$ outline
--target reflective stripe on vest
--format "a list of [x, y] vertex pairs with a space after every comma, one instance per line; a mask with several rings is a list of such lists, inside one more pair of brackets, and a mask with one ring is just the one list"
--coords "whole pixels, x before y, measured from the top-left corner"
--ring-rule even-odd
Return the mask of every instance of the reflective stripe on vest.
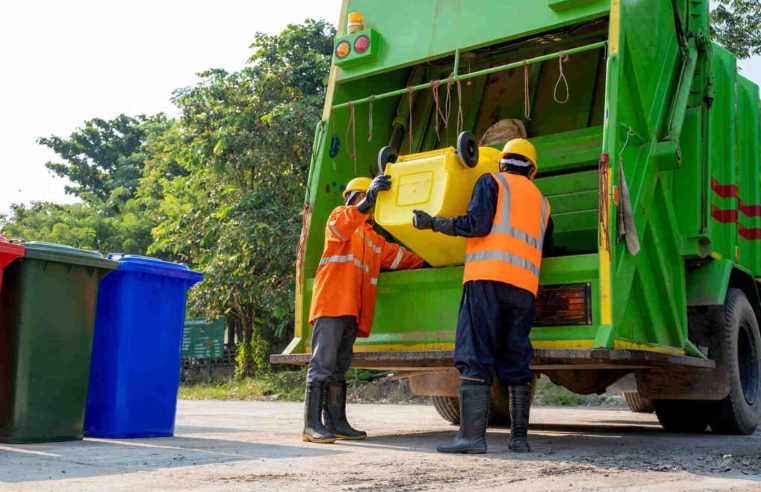
[[348, 242], [350, 240], [349, 239], [340, 234], [337, 229], [332, 223], [330, 226], [329, 226], [334, 235], [344, 242]]
[[401, 262], [404, 256], [405, 249], [404, 248], [400, 246], [398, 251], [392, 263], [389, 268], [391, 270], [396, 270]]
[[381, 249], [380, 247], [375, 245], [372, 240], [371, 240], [360, 230], [357, 231], [360, 236], [367, 244], [370, 248], [372, 250], [377, 254], [381, 254]]
[[491, 233], [499, 233], [508, 235], [526, 243], [538, 250], [542, 252], [546, 227], [547, 223], [548, 203], [546, 198], [542, 197], [541, 212], [540, 235], [539, 240], [521, 230], [511, 227], [510, 200], [510, 191], [508, 181], [506, 177], [499, 173], [494, 173], [493, 176], [500, 181], [504, 190], [504, 194], [502, 198], [502, 206], [499, 212], [499, 222], [492, 225]]
[[538, 277], [540, 272], [540, 269], [530, 261], [524, 258], [512, 254], [508, 252], [496, 250], [491, 250], [489, 251], [482, 251], [466, 255], [466, 263], [480, 261], [485, 261], [494, 260], [507, 262], [530, 271]]
[[352, 262], [356, 266], [363, 270], [364, 272], [369, 273], [369, 267], [356, 258], [351, 254], [347, 255], [325, 257], [320, 260], [320, 265], [325, 265], [331, 263], [345, 263]]
[[[464, 282], [476, 280], [490, 280], [508, 283], [532, 292], [536, 294], [539, 278], [543, 244], [550, 213], [550, 203], [528, 179], [524, 184], [522, 177], [494, 173], [493, 176], [498, 185], [499, 191], [498, 201], [490, 233], [485, 237], [469, 239], [465, 260]], [[510, 209], [512, 199], [517, 200], [511, 205], [519, 209]], [[510, 184], [517, 188], [511, 191]]]

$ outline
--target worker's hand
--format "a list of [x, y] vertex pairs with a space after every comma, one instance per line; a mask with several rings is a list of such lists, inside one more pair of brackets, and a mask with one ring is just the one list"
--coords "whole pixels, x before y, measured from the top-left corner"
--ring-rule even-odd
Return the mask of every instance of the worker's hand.
[[424, 230], [429, 229], [433, 229], [434, 217], [422, 210], [415, 209], [413, 212], [413, 217], [412, 222], [414, 227], [418, 229]]
[[381, 191], [389, 190], [391, 186], [391, 177], [388, 175], [379, 175], [373, 180], [368, 189], [364, 198], [357, 206], [360, 212], [368, 214], [375, 204], [377, 199], [377, 194]]

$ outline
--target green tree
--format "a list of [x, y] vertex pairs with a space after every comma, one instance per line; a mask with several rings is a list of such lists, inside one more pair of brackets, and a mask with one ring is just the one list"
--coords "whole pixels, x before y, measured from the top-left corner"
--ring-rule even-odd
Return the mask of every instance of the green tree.
[[[159, 200], [138, 199], [136, 195], [146, 158], [162, 149], [162, 137], [174, 123], [163, 114], [147, 117], [143, 115], [132, 117], [121, 115], [113, 120], [91, 119], [65, 139], [54, 136], [39, 139], [40, 143], [56, 151], [64, 162], [46, 164], [50, 171], [69, 180], [66, 191], [82, 199], [83, 203], [69, 205], [35, 202], [28, 206], [14, 204], [9, 217], [5, 217], [0, 225], [7, 235], [24, 239], [54, 242], [105, 252], [120, 252], [144, 255], [152, 242], [151, 231], [158, 221], [157, 215], [151, 211], [151, 207], [158, 207]], [[166, 168], [165, 173], [182, 173], [178, 166]]]
[[711, 30], [714, 39], [741, 58], [748, 58], [753, 55], [761, 54], [761, 2], [757, 0], [717, 0], [718, 5], [711, 11]]
[[108, 201], [112, 192], [117, 189], [125, 189], [128, 197], [134, 195], [142, 175], [143, 164], [147, 156], [145, 152], [146, 142], [150, 137], [167, 129], [171, 122], [162, 114], [150, 117], [143, 115], [132, 117], [122, 114], [111, 120], [96, 118], [85, 122], [83, 127], [75, 131], [67, 138], [52, 136], [38, 139], [38, 143], [48, 147], [58, 154], [65, 162], [47, 162], [46, 167], [58, 176], [66, 178], [69, 182], [65, 189], [67, 193], [74, 195], [98, 207]]
[[[330, 65], [334, 28], [328, 23], [310, 20], [300, 25], [290, 25], [280, 35], [257, 34], [252, 45], [254, 52], [244, 70], [231, 73], [221, 70], [210, 70], [201, 74], [197, 85], [176, 92], [174, 100], [182, 112], [174, 135], [167, 135], [165, 153], [148, 161], [143, 185], [159, 186], [162, 199], [158, 212], [162, 219], [154, 231], [155, 242], [150, 251], [183, 260], [203, 269], [207, 278], [191, 294], [191, 306], [195, 313], [210, 316], [226, 314], [240, 330], [243, 340], [239, 347], [240, 374], [249, 375], [263, 362], [262, 349], [264, 343], [279, 345], [286, 340], [287, 330], [293, 323], [291, 306], [294, 286], [294, 261], [314, 128], [320, 117]], [[176, 163], [188, 172], [186, 176], [163, 179], [161, 169]]]

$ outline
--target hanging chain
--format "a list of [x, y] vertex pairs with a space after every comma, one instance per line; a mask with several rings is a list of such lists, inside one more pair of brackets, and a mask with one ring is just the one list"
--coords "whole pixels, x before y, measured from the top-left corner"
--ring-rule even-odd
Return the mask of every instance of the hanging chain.
[[437, 80], [431, 81], [431, 82], [435, 107], [434, 115], [435, 119], [435, 131], [437, 138], [437, 142], [441, 140], [440, 133], [440, 119], [444, 124], [446, 129], [447, 121], [446, 116], [444, 112], [442, 112], [440, 105], [440, 96], [439, 92], [440, 86], [440, 82]]
[[409, 113], [409, 122], [408, 126], [409, 140], [408, 145], [409, 149], [409, 153], [412, 154], [413, 144], [413, 95], [414, 89], [412, 85], [409, 85], [407, 88], [408, 95]]
[[[554, 87], [553, 97], [556, 103], [561, 104], [566, 104], [570, 97], [570, 91], [568, 82], [563, 70], [563, 60], [568, 57], [561, 51], [558, 59], [559, 63], [559, 78]], [[562, 81], [565, 87], [565, 97], [561, 100], [558, 96], [558, 89]]]
[[350, 157], [353, 162], [355, 176], [357, 173], [357, 166], [356, 143], [356, 138], [355, 115], [355, 108], [354, 104], [350, 102], [348, 106], [350, 110], [350, 114], [349, 121], [347, 125], [345, 136], [345, 141], [348, 146], [349, 136], [349, 131], [351, 128], [352, 134], [352, 153]]
[[447, 80], [446, 89], [445, 115], [445, 129], [447, 129], [447, 144], [449, 141], [449, 132], [448, 125], [451, 113], [451, 89], [454, 84], [454, 73], [450, 73], [450, 74]]

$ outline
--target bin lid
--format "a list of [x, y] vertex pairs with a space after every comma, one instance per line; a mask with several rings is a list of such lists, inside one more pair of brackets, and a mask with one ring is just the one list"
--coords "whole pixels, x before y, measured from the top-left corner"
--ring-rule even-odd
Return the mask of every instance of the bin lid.
[[191, 271], [187, 265], [178, 263], [169, 262], [155, 258], [137, 255], [113, 254], [109, 254], [109, 259], [118, 263], [117, 271], [132, 271], [159, 275], [187, 280], [191, 281], [195, 283], [202, 281], [204, 277], [202, 273]]
[[26, 248], [26, 257], [32, 259], [44, 260], [51, 261], [112, 270], [116, 269], [116, 263], [105, 258], [99, 253], [92, 251], [80, 249], [65, 245], [43, 242], [29, 242], [22, 245]]
[[25, 252], [25, 248], [21, 245], [15, 244], [9, 242], [6, 237], [0, 235], [0, 254], [4, 255], [20, 257], [24, 256]]

